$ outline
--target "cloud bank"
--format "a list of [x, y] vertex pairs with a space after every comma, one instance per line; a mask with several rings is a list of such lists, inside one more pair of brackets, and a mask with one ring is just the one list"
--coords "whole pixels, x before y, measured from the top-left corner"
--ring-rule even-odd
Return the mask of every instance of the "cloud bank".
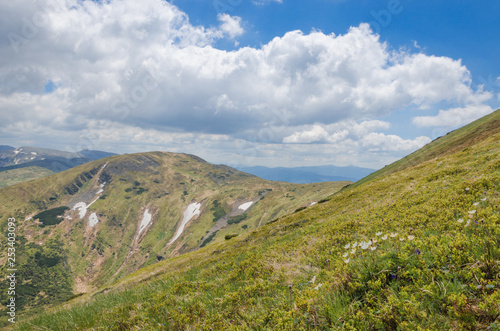
[[378, 153], [380, 160], [392, 160], [431, 141], [425, 137], [406, 139], [382, 132], [390, 129], [390, 123], [377, 120], [399, 110], [412, 109], [416, 111], [448, 106], [436, 116], [416, 116], [412, 122], [419, 127], [459, 125], [493, 110], [483, 104], [494, 96], [488, 91], [471, 88], [471, 74], [459, 60], [393, 49], [372, 32], [368, 24], [361, 24], [340, 35], [311, 32], [291, 31], [258, 48], [244, 47], [231, 51], [215, 48], [215, 42], [220, 39], [237, 40], [245, 31], [241, 17], [219, 14], [219, 26], [205, 27], [192, 25], [188, 16], [169, 2], [158, 0], [133, 1], [129, 0], [100, 2], [68, 0], [53, 0], [45, 3], [22, 0], [0, 4], [0, 31], [5, 37], [0, 40], [0, 93], [1, 137], [10, 141], [16, 139], [22, 143], [63, 141], [67, 150], [85, 147], [106, 148], [123, 152], [150, 149], [164, 149], [191, 152], [222, 163], [227, 158], [249, 164], [249, 156], [266, 161], [278, 157], [291, 162], [305, 159], [302, 150], [307, 143], [312, 154], [320, 155], [326, 151], [344, 154], [345, 162], [363, 163], [364, 154]]

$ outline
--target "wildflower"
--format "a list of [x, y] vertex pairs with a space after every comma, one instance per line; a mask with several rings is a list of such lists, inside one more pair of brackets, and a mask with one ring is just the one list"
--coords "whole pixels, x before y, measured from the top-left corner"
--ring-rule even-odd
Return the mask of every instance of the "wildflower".
[[378, 232], [377, 231], [376, 236], [378, 236], [382, 235], [382, 232]]
[[364, 250], [366, 250], [371, 244], [370, 242], [366, 242], [365, 244], [365, 242], [361, 242], [360, 245], [360, 247]]
[[414, 239], [415, 237], [413, 235], [409, 235], [408, 237], [408, 241], [409, 239], [410, 241]]
[[400, 241], [404, 241], [405, 240], [403, 236], [402, 238], [401, 236]]
[[313, 289], [318, 290], [319, 290], [320, 287], [322, 287], [322, 283], [319, 284]]
[[354, 248], [358, 245], [356, 241], [352, 246]]
[[391, 233], [390, 236], [391, 237], [393, 238], [397, 236], [397, 233]]
[[356, 248], [354, 248], [351, 250], [351, 254], [355, 254], [356, 252]]
[[316, 277], [315, 275], [310, 282], [313, 284], [315, 283]]
[[350, 261], [350, 259], [347, 259], [343, 261], [346, 263], [347, 265]]
[[474, 206], [478, 206], [479, 204], [479, 202], [477, 202], [473, 203]]
[[470, 224], [470, 220], [468, 220], [465, 226], [469, 226]]
[[349, 249], [350, 247], [350, 243], [349, 243], [343, 247], [346, 249]]
[[373, 246], [369, 248], [373, 251], [376, 250], [376, 246]]
[[417, 247], [416, 252], [418, 256], [419, 254], [420, 256], [421, 252]]
[[468, 187], [464, 189], [467, 191], [469, 191], [471, 189]]
[[347, 252], [342, 255], [344, 258], [348, 256], [348, 253]]
[[379, 241], [376, 240], [371, 239], [372, 244], [375, 244]]
[[481, 201], [483, 201], [483, 202], [487, 200], [486, 196], [485, 198], [482, 198]]
[[463, 218], [462, 218], [458, 219], [459, 224], [460, 223], [463, 223], [464, 219], [463, 221]]
[[386, 235], [385, 234], [382, 238], [382, 240], [386, 240], [388, 236]]
[[467, 213], [471, 214], [475, 214], [476, 212], [476, 210], [472, 210]]

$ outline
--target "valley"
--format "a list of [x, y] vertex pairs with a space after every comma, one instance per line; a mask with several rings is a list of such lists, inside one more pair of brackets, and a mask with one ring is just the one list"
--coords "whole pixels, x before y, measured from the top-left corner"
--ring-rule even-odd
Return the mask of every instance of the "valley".
[[[136, 234], [138, 223], [146, 210], [152, 215], [153, 225], [144, 238], [125, 246], [126, 254], [103, 270], [114, 270], [128, 258], [122, 270], [131, 270], [143, 260], [137, 256], [158, 251], [168, 259], [150, 264], [103, 286], [73, 299], [56, 309], [41, 313], [19, 326], [18, 330], [29, 330], [31, 325], [84, 330], [91, 328], [172, 330], [177, 329], [306, 329], [318, 328], [347, 329], [497, 329], [499, 324], [500, 266], [500, 200], [500, 110], [437, 140], [404, 159], [377, 172], [372, 178], [330, 194], [319, 185], [313, 191], [325, 198], [319, 199], [309, 191], [307, 186], [276, 186], [224, 167], [211, 170], [210, 180], [221, 186], [214, 192], [198, 175], [206, 164], [194, 163], [191, 156], [175, 155], [169, 159], [174, 168], [181, 161], [183, 174], [165, 170], [169, 178], [183, 179], [183, 183], [170, 184], [184, 189], [179, 192], [145, 182], [147, 176], [135, 162], [145, 164], [154, 169], [151, 179], [164, 183], [158, 154], [126, 156], [130, 162], [107, 160], [106, 173], [113, 179], [105, 189], [106, 199], [99, 199], [92, 207], [108, 221], [121, 205], [118, 196], [124, 200], [134, 192], [145, 191], [134, 199], [141, 202], [126, 211], [136, 219], [126, 232], [131, 239]], [[214, 216], [236, 211], [246, 208], [247, 217], [235, 226], [221, 229], [212, 242], [201, 248], [188, 252], [200, 243], [201, 236], [212, 228]], [[157, 218], [165, 212], [161, 203], [149, 203], [154, 196], [163, 195], [166, 190], [183, 202], [171, 208], [176, 221], [160, 226]], [[186, 211], [197, 223], [198, 230], [190, 223], [176, 242], [168, 246], [178, 222]], [[292, 195], [302, 207], [293, 211], [272, 212], [272, 207], [289, 200]], [[187, 172], [200, 184], [196, 186], [186, 184]], [[230, 185], [245, 182], [246, 194]], [[21, 184], [10, 189], [9, 196], [21, 193]], [[135, 170], [134, 177], [128, 177], [124, 168]], [[73, 174], [60, 182], [67, 184], [75, 179]], [[113, 237], [109, 235], [102, 239], [114, 245]], [[227, 234], [239, 234], [226, 240], [221, 237]], [[157, 228], [170, 235], [159, 235]], [[92, 164], [100, 170], [104, 164]], [[103, 204], [109, 198], [114, 204]], [[257, 228], [266, 212], [265, 221]], [[239, 224], [248, 225], [247, 232]], [[92, 189], [99, 189], [96, 181]]]

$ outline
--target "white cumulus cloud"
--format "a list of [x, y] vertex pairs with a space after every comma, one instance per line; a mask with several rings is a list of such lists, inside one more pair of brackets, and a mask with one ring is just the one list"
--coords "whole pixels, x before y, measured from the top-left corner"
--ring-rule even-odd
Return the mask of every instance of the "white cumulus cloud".
[[[232, 51], [216, 48], [219, 39], [233, 40], [246, 32], [241, 18], [224, 14], [218, 16], [220, 26], [208, 27], [193, 25], [186, 14], [170, 2], [159, 0], [60, 1], [21, 0], [0, 2], [0, 4], [0, 51], [0, 130], [2, 137], [25, 144], [36, 143], [49, 145], [59, 140], [74, 147], [93, 142], [97, 146], [105, 141], [94, 137], [108, 135], [117, 145], [122, 137], [115, 128], [122, 128], [133, 137], [133, 149], [139, 151], [153, 145], [155, 136], [173, 148], [181, 148], [173, 137], [179, 136], [179, 141], [199, 141], [203, 136], [210, 155], [234, 155], [242, 150], [227, 152], [234, 144], [227, 141], [260, 145], [255, 155], [277, 154], [280, 147], [300, 155], [301, 143], [329, 143], [336, 153], [359, 153], [360, 148], [401, 151], [422, 145], [425, 139], [400, 140], [380, 131], [390, 130], [390, 123], [378, 120], [396, 111], [415, 109], [449, 109], [434, 117], [415, 117], [414, 123], [422, 127], [447, 122], [450, 116], [461, 124], [491, 110], [482, 105], [494, 96], [490, 91], [472, 88], [470, 72], [459, 60], [393, 49], [365, 24], [351, 28], [343, 34], [290, 31], [258, 47], [242, 47]], [[55, 83], [55, 90], [46, 94], [45, 85]], [[109, 129], [97, 129], [95, 123], [105, 123]], [[374, 139], [372, 143], [364, 140], [368, 136]], [[474, 110], [468, 104], [480, 105]]]
[[467, 124], [484, 116], [495, 111], [490, 106], [484, 105], [470, 105], [470, 106], [445, 110], [440, 110], [437, 116], [424, 116], [414, 117], [412, 121], [416, 125], [420, 127], [456, 127]]
[[244, 29], [241, 25], [241, 18], [236, 16], [233, 17], [227, 14], [219, 14], [218, 16], [218, 20], [222, 23], [221, 26], [221, 30], [225, 33], [231, 38], [234, 38], [243, 34], [244, 33]]

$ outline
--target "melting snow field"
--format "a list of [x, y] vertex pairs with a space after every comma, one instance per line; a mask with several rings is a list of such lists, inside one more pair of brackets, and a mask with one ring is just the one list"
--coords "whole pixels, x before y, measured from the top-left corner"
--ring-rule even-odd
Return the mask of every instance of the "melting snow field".
[[144, 215], [140, 225], [139, 232], [136, 238], [137, 239], [141, 233], [150, 223], [152, 219], [152, 214], [150, 213], [148, 208], [144, 213]]
[[87, 208], [88, 208], [85, 202], [79, 202], [74, 206], [73, 210], [77, 210], [79, 211], [79, 215], [80, 219], [84, 218], [87, 212]]
[[99, 194], [100, 194], [104, 192], [104, 187], [106, 183], [105, 181], [104, 183], [100, 185], [100, 190], [96, 193]]
[[193, 203], [189, 205], [184, 213], [182, 222], [173, 238], [170, 242], [169, 245], [171, 244], [180, 237], [184, 229], [186, 224], [195, 216], [200, 214], [201, 203]]
[[248, 202], [246, 203], [245, 203], [239, 206], [238, 209], [245, 211], [253, 205], [253, 202]]
[[96, 225], [99, 221], [98, 217], [97, 217], [96, 213], [92, 213], [89, 218], [89, 227], [91, 227], [91, 228]]

